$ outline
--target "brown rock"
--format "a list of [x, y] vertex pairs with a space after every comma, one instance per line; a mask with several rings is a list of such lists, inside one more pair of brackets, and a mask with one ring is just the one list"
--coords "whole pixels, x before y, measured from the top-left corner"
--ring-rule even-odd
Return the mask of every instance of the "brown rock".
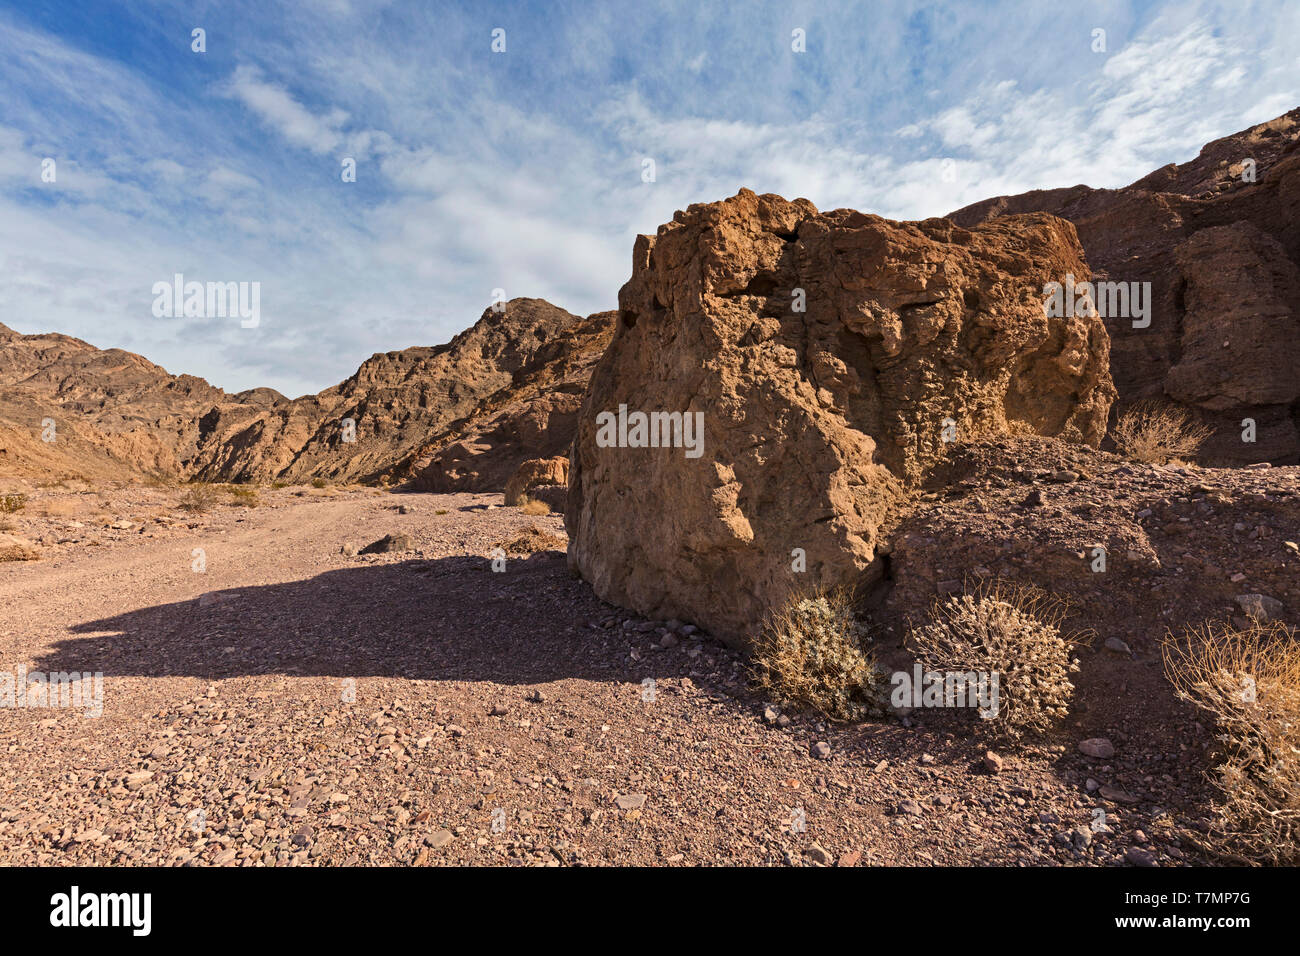
[[616, 312], [603, 312], [570, 322], [537, 348], [507, 383], [480, 401], [474, 410], [440, 434], [431, 434], [405, 471], [417, 489], [438, 492], [502, 490], [524, 460], [567, 456], [585, 389], [593, 368], [613, 335]]
[[567, 485], [568, 479], [569, 463], [567, 457], [558, 456], [546, 459], [531, 459], [522, 463], [507, 483], [504, 496], [504, 503], [508, 506], [517, 506], [523, 503], [527, 492], [538, 485]]
[[[792, 586], [831, 586], [860, 580], [875, 560], [885, 527], [902, 506], [906, 485], [919, 479], [944, 453], [945, 418], [961, 439], [1023, 431], [1094, 443], [1101, 440], [1111, 396], [1105, 330], [1095, 317], [1048, 318], [1042, 303], [1047, 282], [1088, 275], [1074, 231], [1061, 220], [1042, 215], [1002, 221], [969, 232], [941, 219], [901, 224], [844, 209], [821, 214], [808, 202], [743, 191], [731, 200], [692, 207], [635, 245], [633, 276], [620, 292], [620, 326], [592, 378], [573, 445], [567, 518], [570, 562], [604, 599], [652, 617], [692, 620], [733, 643], [743, 642], [749, 630]], [[679, 447], [602, 447], [619, 409], [684, 415], [680, 426], [664, 436]], [[794, 548], [806, 553], [807, 576], [791, 573]]]
[[[1298, 269], [1296, 224], [1300, 216], [1300, 108], [1206, 145], [1192, 162], [1168, 165], [1121, 189], [1093, 189], [1084, 185], [984, 200], [949, 214], [950, 219], [968, 228], [1006, 214], [1044, 211], [1073, 221], [1091, 267], [1111, 281], [1151, 283], [1151, 325], [1135, 328], [1130, 317], [1105, 317], [1112, 344], [1111, 369], [1122, 409], [1140, 401], [1176, 399], [1216, 432], [1201, 448], [1202, 463], [1240, 466], [1263, 459], [1279, 464], [1300, 462], [1300, 407], [1294, 370], [1300, 351], [1300, 315], [1296, 303]], [[1242, 441], [1242, 419], [1256, 420], [1256, 442]], [[1244, 177], [1246, 157], [1255, 161], [1254, 179]]]

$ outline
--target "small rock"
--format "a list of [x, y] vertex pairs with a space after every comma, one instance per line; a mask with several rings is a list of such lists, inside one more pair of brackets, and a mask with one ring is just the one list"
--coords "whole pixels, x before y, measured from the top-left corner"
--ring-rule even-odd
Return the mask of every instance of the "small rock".
[[128, 790], [138, 791], [155, 776], [153, 771], [142, 770], [130, 773], [126, 776], [124, 781]]
[[1263, 622], [1278, 618], [1283, 609], [1283, 604], [1278, 600], [1259, 593], [1237, 595], [1234, 600], [1248, 617]]
[[1142, 867], [1154, 867], [1158, 864], [1156, 856], [1153, 852], [1137, 847], [1129, 847], [1125, 855], [1125, 860], [1132, 865]]
[[897, 812], [902, 815], [921, 816], [923, 812], [921, 805], [916, 801], [911, 799], [907, 799], [900, 802], [897, 808]]
[[1100, 787], [1100, 793], [1103, 798], [1117, 802], [1129, 804], [1136, 804], [1140, 802], [1139, 798], [1132, 795], [1120, 787], [1107, 784]]
[[813, 843], [805, 853], [813, 862], [823, 865], [829, 865], [834, 859], [831, 854], [817, 843]]
[[409, 534], [399, 533], [388, 535], [362, 549], [360, 553], [365, 554], [401, 552], [414, 550], [414, 543], [412, 538]]
[[1124, 641], [1117, 637], [1109, 637], [1105, 642], [1105, 648], [1114, 653], [1126, 656], [1132, 656], [1132, 651], [1129, 645]]
[[831, 758], [831, 749], [829, 744], [823, 741], [819, 741], [812, 744], [810, 748], [810, 754], [814, 759], [827, 760]]
[[861, 851], [854, 850], [842, 854], [837, 863], [837, 867], [847, 868], [856, 866], [861, 858]]
[[1001, 772], [1005, 766], [1004, 758], [992, 751], [988, 750], [983, 757], [983, 765], [985, 770], [989, 773], [995, 774]]
[[615, 800], [616, 805], [621, 809], [626, 810], [636, 810], [641, 808], [645, 805], [647, 797], [645, 793], [631, 793], [617, 796]]
[[1078, 747], [1079, 751], [1085, 755], [1099, 759], [1108, 759], [1114, 756], [1115, 749], [1112, 743], [1106, 738], [1091, 738], [1079, 742]]
[[454, 838], [452, 833], [446, 829], [441, 829], [425, 836], [424, 843], [431, 848], [436, 849], [442, 848], [452, 842]]

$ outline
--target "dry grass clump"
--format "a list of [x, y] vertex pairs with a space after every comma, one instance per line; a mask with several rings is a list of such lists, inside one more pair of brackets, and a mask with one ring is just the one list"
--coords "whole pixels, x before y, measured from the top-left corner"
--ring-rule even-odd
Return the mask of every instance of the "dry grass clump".
[[512, 538], [495, 543], [494, 549], [500, 549], [509, 554], [533, 554], [541, 551], [556, 550], [564, 551], [567, 547], [567, 538], [553, 534], [534, 525], [526, 529]]
[[1110, 434], [1120, 452], [1128, 457], [1148, 464], [1164, 464], [1176, 459], [1192, 457], [1212, 434], [1212, 430], [1194, 421], [1187, 412], [1173, 405], [1156, 402], [1142, 402], [1120, 415]]
[[0, 536], [0, 563], [16, 561], [38, 560], [41, 553], [29, 542], [24, 539], [7, 535]]
[[15, 513], [21, 510], [26, 506], [27, 500], [26, 495], [22, 494], [9, 494], [0, 496], [0, 513], [10, 514]]
[[756, 686], [776, 702], [807, 705], [832, 718], [858, 721], [882, 710], [884, 679], [871, 652], [869, 630], [854, 615], [852, 595], [839, 589], [807, 595], [793, 594], [780, 609], [768, 615], [754, 644], [750, 672]]
[[550, 513], [550, 509], [549, 505], [542, 501], [535, 499], [529, 498], [525, 496], [521, 501], [518, 507], [521, 512], [528, 515], [537, 516], [546, 515]]
[[256, 487], [237, 485], [226, 485], [223, 490], [231, 499], [230, 504], [239, 507], [256, 507], [261, 504]]
[[215, 505], [217, 496], [213, 487], [206, 483], [193, 483], [188, 486], [186, 491], [180, 498], [179, 507], [184, 510], [195, 513], [203, 513], [209, 510]]
[[1061, 626], [1069, 610], [1064, 601], [1039, 589], [993, 582], [970, 594], [957, 595], [935, 603], [928, 623], [911, 629], [905, 642], [926, 671], [997, 674], [997, 699], [992, 716], [981, 715], [980, 726], [991, 736], [1012, 742], [1049, 731], [1066, 716], [1075, 690], [1070, 675], [1080, 670], [1073, 654], [1079, 636], [1062, 634]]
[[1280, 622], [1255, 622], [1242, 630], [1227, 624], [1210, 624], [1187, 631], [1181, 642], [1168, 637], [1164, 645], [1165, 671], [1180, 697], [1193, 703], [1212, 717], [1218, 732], [1218, 764], [1215, 773], [1223, 794], [1214, 807], [1219, 817], [1206, 842], [1207, 848], [1239, 862], [1290, 865], [1300, 864], [1300, 645], [1295, 632]]

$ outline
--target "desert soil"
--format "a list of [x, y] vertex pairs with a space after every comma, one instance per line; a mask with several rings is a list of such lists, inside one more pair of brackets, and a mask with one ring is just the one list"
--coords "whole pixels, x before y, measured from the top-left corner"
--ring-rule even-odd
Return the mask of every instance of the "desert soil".
[[[71, 709], [0, 709], [0, 863], [201, 865], [442, 864], [910, 865], [989, 864], [1175, 865], [1199, 860], [1184, 835], [1205, 820], [1196, 749], [1169, 743], [1167, 753], [1135, 752], [1116, 727], [1117, 756], [1105, 761], [1078, 753], [1075, 736], [985, 762], [985, 748], [960, 729], [924, 718], [829, 726], [805, 714], [780, 714], [750, 693], [741, 655], [677, 622], [648, 622], [605, 604], [568, 571], [562, 549], [510, 556], [501, 572], [492, 571], [492, 547], [534, 527], [563, 541], [563, 519], [501, 507], [500, 495], [443, 495], [304, 488], [264, 490], [258, 508], [221, 503], [199, 517], [179, 510], [177, 490], [130, 487], [99, 492], [39, 491], [17, 517], [16, 532], [43, 544], [42, 560], [0, 564], [0, 670], [104, 672], [102, 717]], [[342, 552], [394, 533], [411, 535], [411, 551], [351, 556]], [[194, 571], [194, 548], [205, 550], [206, 570]]]

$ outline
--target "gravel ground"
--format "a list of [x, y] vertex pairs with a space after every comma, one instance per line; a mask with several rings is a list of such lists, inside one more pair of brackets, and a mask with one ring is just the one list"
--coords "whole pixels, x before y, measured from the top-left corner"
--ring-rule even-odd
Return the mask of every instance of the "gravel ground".
[[[914, 720], [828, 726], [802, 714], [783, 715], [749, 694], [742, 657], [679, 622], [648, 622], [605, 604], [569, 572], [559, 549], [509, 557], [498, 573], [488, 557], [495, 546], [523, 534], [543, 547], [564, 535], [560, 516], [533, 517], [500, 506], [501, 496], [412, 494], [309, 488], [263, 491], [258, 508], [220, 504], [201, 517], [178, 510], [176, 490], [137, 488], [91, 493], [40, 492], [18, 516], [18, 532], [44, 546], [43, 560], [0, 564], [0, 670], [104, 672], [101, 717], [73, 708], [0, 709], [0, 864], [318, 865], [322, 864], [679, 865], [1175, 864], [1196, 860], [1182, 834], [1201, 819], [1197, 794], [1156, 802], [1163, 781], [1193, 779], [1197, 759], [1186, 746], [1156, 757], [1145, 797], [1096, 792], [1124, 762], [1145, 761], [1116, 734], [1116, 758], [1085, 757], [1070, 740], [988, 760], [976, 742], [937, 721]], [[411, 551], [348, 555], [388, 534], [409, 534]]]

